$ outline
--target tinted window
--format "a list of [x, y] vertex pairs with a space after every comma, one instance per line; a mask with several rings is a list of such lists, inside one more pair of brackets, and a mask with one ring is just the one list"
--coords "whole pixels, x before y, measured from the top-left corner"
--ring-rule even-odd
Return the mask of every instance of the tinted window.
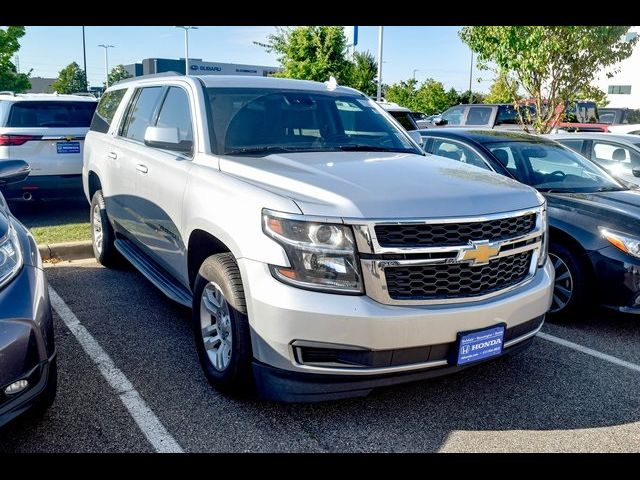
[[96, 108], [97, 102], [78, 102], [66, 101], [62, 102], [50, 101], [24, 101], [14, 103], [10, 111], [7, 123], [7, 127], [50, 127], [54, 128], [65, 127], [89, 127], [94, 112]]
[[602, 113], [602, 111], [599, 115], [599, 119], [600, 123], [611, 124], [613, 124], [615, 120], [616, 115], [615, 112], [608, 112]]
[[417, 130], [417, 126], [410, 112], [394, 111], [388, 111], [407, 131], [413, 130]]
[[452, 107], [446, 111], [441, 115], [441, 119], [446, 120], [446, 125], [460, 125], [462, 120], [463, 115], [466, 107]]
[[118, 89], [104, 94], [101, 99], [96, 110], [91, 123], [90, 130], [107, 134], [116, 111], [127, 89]]
[[513, 106], [507, 105], [499, 106], [496, 121], [496, 125], [505, 124], [519, 124], [518, 114], [517, 110]]
[[558, 142], [578, 153], [581, 153], [582, 151], [583, 144], [583, 140], [571, 139], [563, 139]]
[[209, 123], [214, 141], [213, 150], [219, 153], [234, 154], [251, 154], [266, 155], [278, 149], [289, 151], [330, 151], [377, 150], [400, 151], [420, 153], [407, 139], [406, 134], [384, 115], [374, 101], [362, 96], [337, 92], [304, 91], [275, 89], [233, 88], [207, 89], [210, 106]]
[[129, 109], [121, 133], [124, 137], [143, 142], [146, 129], [152, 123], [154, 111], [163, 87], [147, 87], [137, 91], [132, 104]]
[[176, 87], [170, 87], [163, 103], [158, 118], [157, 127], [173, 127], [178, 129], [180, 142], [183, 142], [192, 144], [193, 140], [193, 134], [188, 94], [182, 88]]
[[488, 170], [492, 170], [481, 157], [470, 148], [460, 143], [443, 139], [435, 139], [431, 148], [433, 154], [453, 159], [461, 162], [479, 167]]
[[466, 120], [465, 125], [489, 125], [491, 116], [493, 109], [490, 107], [470, 107]]
[[624, 123], [633, 124], [640, 123], [640, 109], [634, 109], [636, 110], [631, 110], [627, 111], [627, 114], [625, 118]]

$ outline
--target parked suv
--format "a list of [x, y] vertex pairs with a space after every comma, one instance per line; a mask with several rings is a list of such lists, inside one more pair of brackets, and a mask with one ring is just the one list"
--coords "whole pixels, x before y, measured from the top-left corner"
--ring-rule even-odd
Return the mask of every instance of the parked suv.
[[255, 387], [263, 398], [288, 401], [309, 401], [365, 395], [376, 387], [448, 373], [524, 347], [540, 329], [551, 302], [553, 271], [547, 259], [545, 201], [531, 188], [504, 177], [434, 156], [431, 161], [377, 103], [351, 88], [300, 80], [235, 76], [130, 78], [109, 88], [102, 98], [87, 136], [83, 174], [84, 188], [91, 205], [94, 253], [103, 266], [113, 265], [121, 254], [170, 298], [190, 308], [199, 360], [210, 383], [222, 391], [237, 392]]
[[81, 171], [82, 167], [82, 150], [85, 136], [98, 102], [92, 95], [27, 94], [15, 94], [11, 92], [0, 92], [0, 160], [19, 159], [29, 162], [31, 173], [25, 181], [9, 185], [3, 188], [4, 195], [8, 199], [22, 198], [30, 201], [33, 197], [82, 195]]

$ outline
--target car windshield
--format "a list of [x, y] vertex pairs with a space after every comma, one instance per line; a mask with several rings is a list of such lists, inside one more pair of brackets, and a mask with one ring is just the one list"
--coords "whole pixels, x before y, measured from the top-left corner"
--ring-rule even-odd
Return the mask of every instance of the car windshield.
[[233, 88], [208, 88], [207, 92], [209, 104], [209, 123], [211, 127], [213, 150], [219, 154], [250, 155], [265, 155], [282, 152], [352, 151], [380, 151], [421, 153], [413, 144], [406, 133], [394, 124], [374, 101], [362, 96], [342, 93], [273, 89]]
[[555, 143], [519, 141], [485, 143], [485, 147], [489, 149], [497, 160], [519, 181], [534, 187], [541, 191], [568, 192], [589, 192], [627, 190], [626, 188], [594, 163], [567, 148]]

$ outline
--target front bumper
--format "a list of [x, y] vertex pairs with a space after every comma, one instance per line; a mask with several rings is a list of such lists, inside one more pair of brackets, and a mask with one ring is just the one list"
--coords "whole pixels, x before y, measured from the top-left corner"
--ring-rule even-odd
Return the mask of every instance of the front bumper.
[[[55, 347], [53, 329], [53, 321], [46, 280], [41, 268], [25, 265], [16, 278], [0, 291], [0, 425], [4, 424], [29, 408], [36, 402], [50, 380], [49, 376], [50, 364], [55, 358]], [[4, 390], [8, 385], [22, 379], [28, 379], [30, 386], [22, 392], [9, 396], [4, 394]]]
[[588, 258], [595, 273], [593, 291], [597, 297], [598, 303], [605, 307], [628, 313], [640, 314], [640, 259], [627, 254], [612, 246], [606, 247], [589, 253]]
[[[303, 290], [285, 285], [272, 277], [266, 264], [241, 258], [239, 264], [246, 292], [247, 305], [252, 331], [252, 343], [257, 383], [267, 389], [277, 385], [273, 378], [288, 378], [292, 374], [304, 374], [304, 383], [313, 383], [313, 377], [321, 383], [327, 383], [323, 376], [344, 377], [339, 383], [349, 383], [348, 379], [356, 376], [364, 383], [380, 375], [387, 385], [390, 374], [409, 382], [413, 377], [431, 376], [439, 368], [441, 374], [457, 370], [441, 360], [437, 365], [419, 365], [429, 363], [429, 356], [454, 343], [458, 332], [473, 330], [504, 323], [508, 331], [544, 316], [551, 303], [553, 276], [553, 268], [549, 262], [527, 283], [511, 291], [484, 301], [453, 305], [407, 306], [383, 305], [366, 296], [337, 295]], [[413, 357], [408, 363], [379, 368], [357, 368], [309, 365], [297, 362], [293, 342], [303, 342], [353, 347], [369, 351], [401, 350], [431, 347], [422, 362]], [[274, 376], [274, 369], [283, 370]], [[263, 396], [275, 398], [263, 391]], [[272, 380], [261, 380], [265, 375]]]

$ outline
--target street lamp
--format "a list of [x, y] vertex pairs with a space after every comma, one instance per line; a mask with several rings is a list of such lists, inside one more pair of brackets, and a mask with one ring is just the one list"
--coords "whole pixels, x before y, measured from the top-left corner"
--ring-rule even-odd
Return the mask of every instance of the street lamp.
[[191, 29], [198, 29], [198, 27], [194, 26], [176, 26], [176, 28], [179, 28], [184, 29], [185, 35], [185, 75], [189, 75], [189, 57], [188, 36], [188, 31]]
[[378, 70], [377, 74], [378, 78], [377, 87], [377, 100], [379, 101], [381, 100], [382, 78], [382, 67], [383, 59], [382, 61], [383, 47], [383, 26], [379, 26], [378, 41]]
[[106, 77], [105, 85], [106, 85], [105, 89], [109, 87], [109, 79], [108, 58], [108, 48], [112, 48], [116, 47], [113, 45], [109, 45], [101, 44], [97, 46], [100, 47], [104, 48], [105, 56], [105, 79]]
[[425, 71], [421, 69], [413, 69], [413, 80], [416, 80], [416, 72], [419, 71]]

